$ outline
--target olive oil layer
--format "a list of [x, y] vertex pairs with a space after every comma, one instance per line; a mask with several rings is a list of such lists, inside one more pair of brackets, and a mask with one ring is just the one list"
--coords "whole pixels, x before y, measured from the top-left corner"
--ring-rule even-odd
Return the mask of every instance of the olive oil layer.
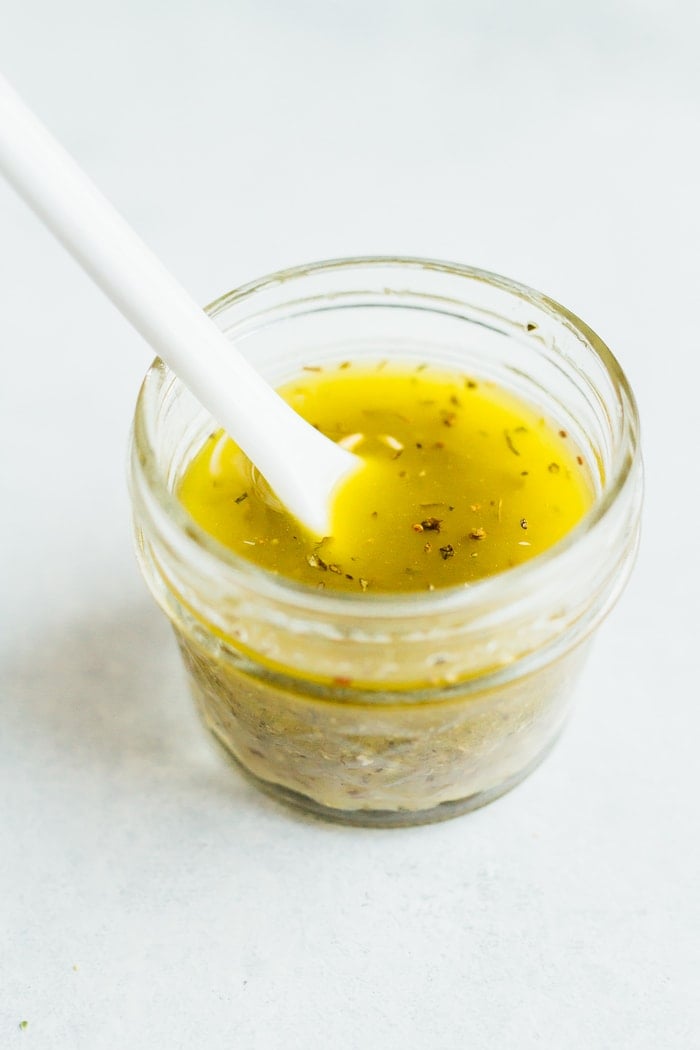
[[298, 412], [333, 440], [339, 441], [365, 460], [365, 468], [339, 491], [334, 502], [331, 535], [319, 540], [273, 503], [237, 446], [221, 432], [212, 434], [184, 472], [177, 494], [187, 510], [203, 529], [239, 555], [275, 573], [316, 588], [361, 593], [423, 591], [470, 583], [525, 562], [555, 544], [581, 519], [593, 501], [589, 471], [569, 436], [524, 402], [490, 382], [438, 371], [423, 365], [381, 366], [344, 364], [310, 369], [279, 391]]

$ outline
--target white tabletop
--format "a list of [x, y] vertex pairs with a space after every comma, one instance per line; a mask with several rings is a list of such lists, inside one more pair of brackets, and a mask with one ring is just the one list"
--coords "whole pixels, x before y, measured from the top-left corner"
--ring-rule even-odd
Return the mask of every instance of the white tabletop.
[[201, 302], [269, 270], [308, 260], [366, 253], [422, 254], [480, 265], [541, 288], [585, 318], [613, 347], [637, 390], [643, 419], [648, 488], [643, 546], [634, 578], [593, 649], [568, 732], [541, 768], [516, 791], [477, 813], [441, 825], [396, 831], [349, 829], [310, 820], [263, 797], [233, 772], [196, 721], [167, 624], [146, 593], [132, 556], [125, 470], [126, 433], [148, 350], [7, 188], [0, 185], [0, 297], [2, 349], [2, 710], [0, 726], [0, 1046], [54, 1050], [408, 1048], [689, 1050], [698, 1040], [700, 971], [699, 716], [700, 462], [698, 299], [700, 75], [696, 2], [569, 3], [285, 2], [35, 0], [3, 13], [0, 65]]

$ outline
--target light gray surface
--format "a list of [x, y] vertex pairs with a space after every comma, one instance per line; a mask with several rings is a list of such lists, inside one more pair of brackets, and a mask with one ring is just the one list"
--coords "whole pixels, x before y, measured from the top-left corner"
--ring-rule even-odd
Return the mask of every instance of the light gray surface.
[[0, 186], [0, 319], [2, 343], [2, 665], [0, 895], [0, 1046], [61, 1050], [367, 1047], [501, 1050], [694, 1047], [700, 1023], [698, 599], [700, 526], [698, 450], [699, 28], [696, 3], [351, 3], [115, 3], [7, 4], [0, 41], [0, 64], [186, 285], [202, 301], [273, 268], [316, 258], [387, 251], [456, 259], [508, 274], [546, 291], [578, 312], [609, 342], [631, 377], [643, 414], [647, 486], [644, 542], [635, 578], [593, 649], [569, 731], [543, 767], [514, 793], [480, 812], [444, 825], [401, 831], [351, 830], [309, 821], [257, 795], [214, 751], [192, 712], [167, 626], [145, 593], [131, 554], [124, 452], [133, 403], [149, 353], [5, 186]]

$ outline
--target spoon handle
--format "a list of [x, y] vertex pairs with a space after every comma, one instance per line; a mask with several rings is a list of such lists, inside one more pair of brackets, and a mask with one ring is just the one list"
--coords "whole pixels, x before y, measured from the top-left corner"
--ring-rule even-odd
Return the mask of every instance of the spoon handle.
[[225, 337], [112, 206], [63, 147], [25, 105], [7, 81], [0, 74], [0, 171], [115, 305], [250, 458], [284, 505], [315, 533], [327, 532], [331, 493], [336, 484], [356, 467], [358, 459], [323, 436], [288, 406]]

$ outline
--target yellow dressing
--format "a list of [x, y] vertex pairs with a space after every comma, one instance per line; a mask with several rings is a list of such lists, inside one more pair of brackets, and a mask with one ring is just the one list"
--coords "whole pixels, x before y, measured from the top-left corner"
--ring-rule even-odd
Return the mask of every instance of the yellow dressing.
[[570, 437], [523, 401], [491, 383], [418, 365], [390, 366], [341, 364], [318, 370], [311, 368], [279, 391], [298, 412], [334, 440], [340, 441], [365, 460], [365, 468], [339, 491], [334, 502], [331, 535], [319, 541], [283, 510], [276, 508], [253, 478], [248, 460], [222, 432], [212, 434], [187, 467], [179, 485], [178, 497], [201, 527], [230, 549], [268, 570], [316, 588], [361, 593], [424, 591], [469, 583], [525, 562], [555, 544], [580, 520], [592, 503], [593, 491], [588, 470]]

